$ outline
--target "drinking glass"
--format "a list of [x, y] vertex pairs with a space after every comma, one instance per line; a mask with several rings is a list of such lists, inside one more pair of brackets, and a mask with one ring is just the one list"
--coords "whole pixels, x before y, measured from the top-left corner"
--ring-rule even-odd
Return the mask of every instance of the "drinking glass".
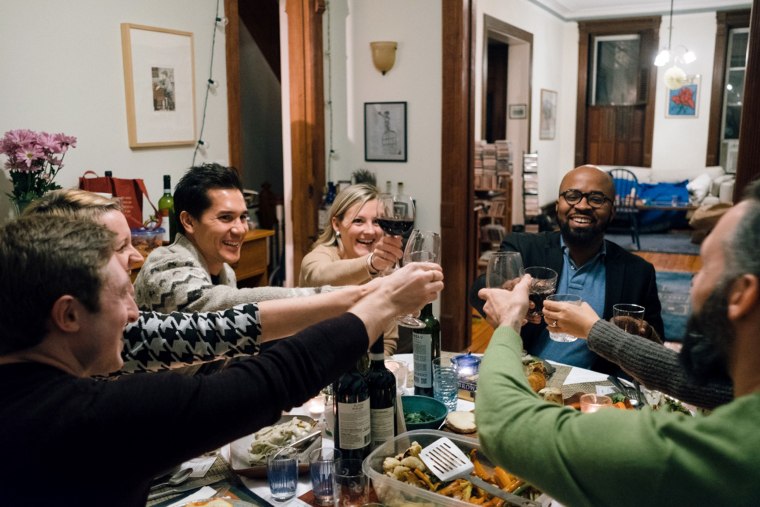
[[510, 290], [519, 282], [523, 268], [522, 258], [520, 252], [501, 252], [494, 252], [489, 258], [486, 273], [486, 287], [491, 288], [500, 288]]
[[[582, 302], [582, 298], [580, 296], [569, 294], [552, 294], [546, 297], [546, 300], [568, 303], [578, 306], [580, 306]], [[552, 326], [548, 324], [549, 336], [552, 340], [559, 342], [571, 342], [576, 341], [578, 337], [569, 334], [552, 331]]]
[[367, 476], [363, 474], [362, 465], [362, 460], [358, 459], [341, 459], [335, 461], [335, 485], [334, 494], [336, 507], [360, 507], [369, 501], [369, 493], [368, 489], [369, 483]]
[[408, 368], [406, 363], [399, 361], [386, 359], [384, 362], [387, 369], [392, 372], [396, 380], [397, 392], [402, 395], [406, 393], [405, 392], [408, 374]]
[[404, 194], [388, 194], [386, 193], [379, 196], [377, 202], [377, 221], [379, 226], [388, 234], [394, 236], [402, 236], [409, 232], [413, 227], [415, 215], [415, 209], [414, 202], [411, 196]]
[[334, 493], [335, 467], [336, 461], [341, 460], [341, 453], [339, 449], [324, 447], [311, 450], [308, 455], [310, 475], [316, 505], [333, 505], [334, 501]]
[[[422, 231], [415, 229], [412, 232], [406, 245], [402, 261], [404, 265], [414, 262], [427, 262], [440, 263], [441, 236], [438, 233], [430, 231]], [[402, 326], [417, 329], [425, 328], [425, 323], [411, 315], [406, 315], [397, 319], [397, 323]]]
[[612, 400], [610, 397], [603, 395], [599, 395], [591, 393], [581, 395], [580, 402], [581, 412], [586, 413], [590, 413], [595, 412], [603, 408], [607, 408], [612, 406]]
[[613, 318], [612, 322], [618, 327], [631, 334], [639, 335], [642, 326], [645, 313], [645, 309], [643, 306], [634, 304], [621, 304], [623, 303], [613, 305]]
[[432, 364], [433, 368], [433, 386], [434, 398], [444, 403], [449, 412], [456, 411], [457, 407], [458, 393], [458, 373], [456, 368], [449, 359], [443, 361], [440, 357], [433, 360]]
[[272, 450], [267, 458], [267, 479], [271, 494], [274, 500], [279, 501], [287, 500], [295, 496], [298, 479], [298, 451], [290, 447], [284, 447]]
[[531, 275], [532, 279], [529, 291], [529, 298], [535, 304], [534, 308], [530, 313], [531, 316], [542, 316], [543, 302], [547, 296], [555, 292], [558, 276], [557, 272], [552, 269], [545, 267], [533, 267], [523, 268], [522, 275], [527, 274]]

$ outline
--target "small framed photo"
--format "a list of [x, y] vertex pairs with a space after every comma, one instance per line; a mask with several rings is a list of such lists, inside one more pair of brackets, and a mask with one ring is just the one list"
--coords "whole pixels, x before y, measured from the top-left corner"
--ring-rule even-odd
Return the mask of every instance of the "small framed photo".
[[407, 162], [407, 125], [406, 118], [407, 102], [373, 102], [364, 104], [364, 125], [365, 161]]
[[187, 145], [193, 145], [197, 142], [195, 126], [194, 50], [193, 33], [126, 23], [121, 23], [121, 30], [129, 144], [131, 148], [142, 148]]
[[700, 75], [692, 75], [687, 77], [683, 85], [679, 88], [674, 90], [667, 89], [667, 101], [666, 118], [697, 118], [699, 107]]
[[508, 113], [509, 119], [525, 119], [527, 116], [527, 104], [510, 104], [508, 107]]
[[558, 92], [546, 89], [541, 89], [541, 98], [539, 139], [544, 140], [554, 140], [556, 133], [557, 103], [557, 93]]

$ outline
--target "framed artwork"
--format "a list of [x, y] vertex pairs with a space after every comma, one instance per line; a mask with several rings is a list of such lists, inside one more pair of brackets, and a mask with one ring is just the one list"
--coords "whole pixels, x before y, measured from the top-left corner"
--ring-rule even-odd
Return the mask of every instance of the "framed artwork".
[[539, 139], [544, 140], [554, 140], [556, 133], [557, 99], [557, 93], [558, 92], [546, 89], [541, 89], [541, 97], [540, 102], [541, 106], [540, 111], [540, 122]]
[[692, 75], [687, 77], [685, 84], [676, 90], [667, 89], [667, 99], [666, 118], [697, 118], [699, 105], [700, 75]]
[[193, 33], [126, 23], [121, 23], [121, 30], [129, 144], [131, 148], [191, 145], [197, 143], [195, 125], [194, 50]]
[[406, 102], [373, 102], [364, 104], [364, 125], [365, 161], [390, 161], [407, 162]]
[[512, 104], [508, 106], [508, 113], [509, 119], [525, 119], [527, 116], [527, 104]]

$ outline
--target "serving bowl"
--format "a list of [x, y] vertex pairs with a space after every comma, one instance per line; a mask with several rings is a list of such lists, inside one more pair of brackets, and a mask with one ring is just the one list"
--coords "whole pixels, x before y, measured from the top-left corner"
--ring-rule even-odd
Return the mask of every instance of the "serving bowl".
[[[403, 410], [405, 415], [407, 430], [430, 429], [438, 429], [446, 418], [448, 411], [445, 405], [441, 401], [426, 396], [410, 395], [401, 397]], [[411, 413], [427, 413], [431, 418], [423, 422], [409, 422], [407, 416]]]

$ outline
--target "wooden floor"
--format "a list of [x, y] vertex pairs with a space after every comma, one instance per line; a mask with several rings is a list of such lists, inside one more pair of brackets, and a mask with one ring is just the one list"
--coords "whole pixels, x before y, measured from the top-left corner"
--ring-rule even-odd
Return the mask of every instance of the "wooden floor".
[[[655, 269], [659, 271], [697, 272], [701, 267], [701, 257], [693, 255], [672, 254], [648, 252], [633, 252], [654, 265]], [[480, 353], [484, 352], [492, 335], [493, 329], [477, 312], [473, 310], [472, 325], [472, 342], [469, 350], [475, 353]]]

